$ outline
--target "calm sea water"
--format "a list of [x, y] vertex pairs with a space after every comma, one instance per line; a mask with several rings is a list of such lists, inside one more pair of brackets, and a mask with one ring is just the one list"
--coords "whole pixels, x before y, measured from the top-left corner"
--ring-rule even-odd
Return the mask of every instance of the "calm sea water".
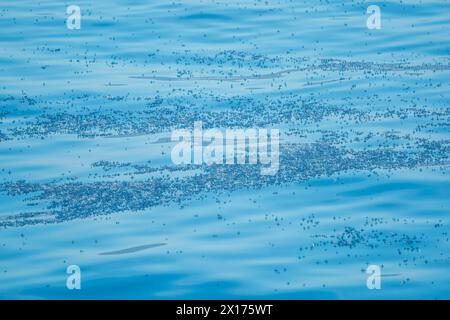
[[[194, 299], [201, 298], [441, 299], [450, 298], [450, 175], [450, 2], [446, 1], [261, 1], [77, 1], [73, 4], [56, 1], [0, 1], [0, 298]], [[276, 176], [262, 176], [257, 165], [175, 166], [170, 159], [172, 129], [191, 128], [196, 120], [211, 128], [279, 128], [281, 133], [280, 168]], [[81, 7], [81, 30], [66, 29], [66, 7], [71, 4]], [[381, 7], [382, 28], [378, 30], [368, 30], [366, 8], [373, 3]], [[366, 267], [378, 264], [382, 272], [380, 290], [368, 290]], [[81, 270], [81, 290], [67, 290], [67, 266], [78, 265]]]

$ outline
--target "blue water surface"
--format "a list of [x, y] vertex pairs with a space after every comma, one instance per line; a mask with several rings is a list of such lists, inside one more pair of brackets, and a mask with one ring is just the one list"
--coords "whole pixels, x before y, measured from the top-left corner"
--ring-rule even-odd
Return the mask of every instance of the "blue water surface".
[[[139, 0], [0, 1], [0, 299], [270, 299], [450, 299], [450, 2], [445, 0], [427, 1], [218, 0], [188, 1]], [[208, 128], [276, 128], [280, 130], [280, 168], [275, 176], [261, 176], [259, 165], [174, 165], [171, 159], [173, 129], [192, 128], [196, 120]], [[81, 30], [66, 28], [66, 7], [73, 4], [81, 7]], [[81, 270], [81, 290], [68, 290], [66, 267], [77, 264]], [[381, 7], [381, 29], [368, 29], [366, 9], [372, 3]], [[366, 269], [371, 264], [381, 268], [381, 289], [368, 289]]]

